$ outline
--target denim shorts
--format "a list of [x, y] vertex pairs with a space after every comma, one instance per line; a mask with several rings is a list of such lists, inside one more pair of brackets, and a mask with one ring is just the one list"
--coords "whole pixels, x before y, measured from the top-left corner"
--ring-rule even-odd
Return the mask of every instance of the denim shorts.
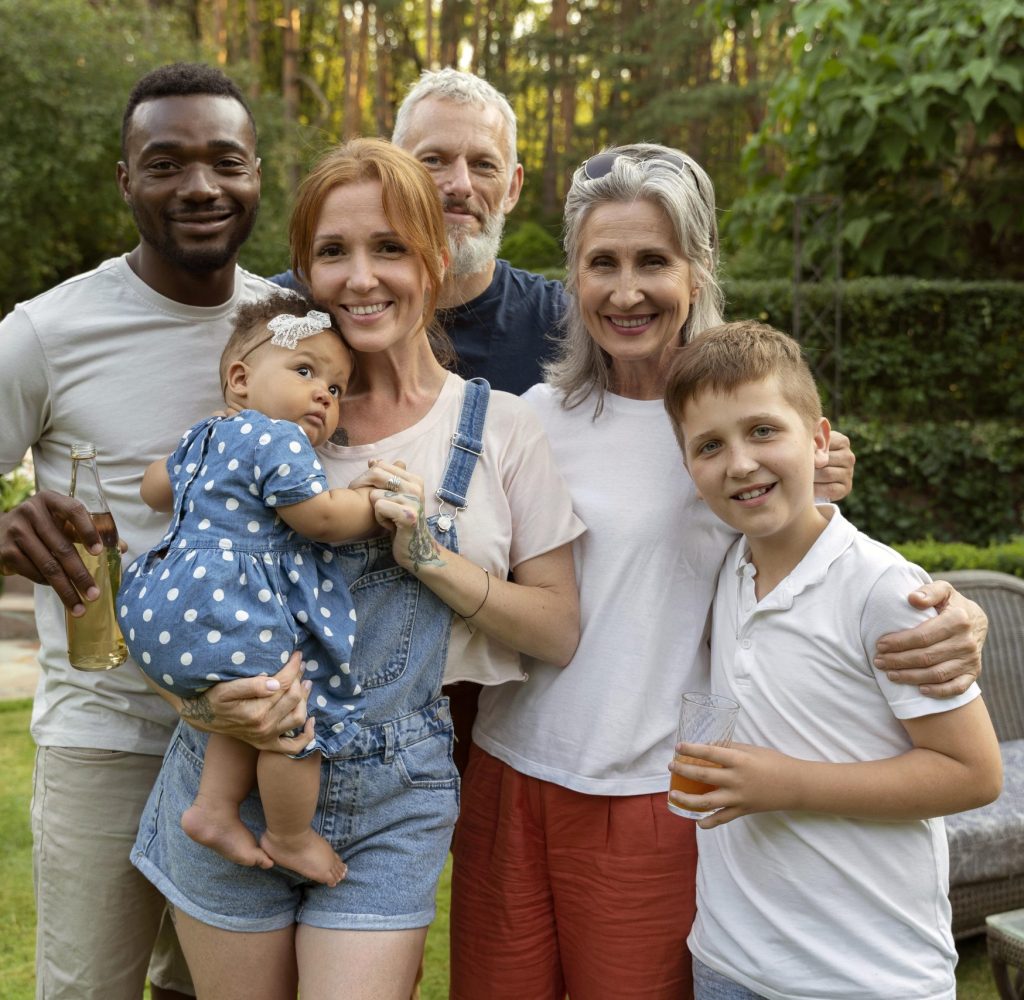
[[[298, 923], [329, 929], [396, 930], [427, 926], [434, 917], [436, 886], [446, 858], [459, 806], [458, 776], [452, 761], [452, 725], [446, 697], [438, 699], [420, 710], [382, 724], [363, 727], [339, 758], [323, 762], [318, 804], [313, 826], [348, 864], [347, 877], [334, 888], [315, 883], [279, 866], [268, 870], [238, 866], [192, 840], [181, 830], [180, 819], [198, 790], [206, 737], [182, 722], [178, 727], [143, 815], [131, 860], [174, 906], [203, 923], [227, 930], [247, 932], [272, 931]], [[259, 797], [252, 792], [240, 807], [242, 820], [257, 837], [266, 829]]]
[[763, 1000], [760, 995], [751, 991], [744, 986], [732, 980], [712, 969], [694, 957], [693, 962], [694, 996], [695, 1000]]

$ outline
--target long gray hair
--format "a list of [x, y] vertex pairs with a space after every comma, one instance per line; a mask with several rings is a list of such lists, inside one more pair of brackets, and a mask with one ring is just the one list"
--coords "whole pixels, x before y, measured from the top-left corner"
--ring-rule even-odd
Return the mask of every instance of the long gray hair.
[[[595, 393], [595, 418], [602, 410], [604, 393], [609, 390], [611, 357], [599, 347], [587, 330], [577, 301], [583, 228], [590, 213], [597, 205], [645, 200], [659, 206], [671, 224], [679, 248], [690, 266], [692, 283], [699, 291], [680, 333], [680, 346], [695, 334], [722, 322], [723, 295], [717, 277], [719, 249], [714, 189], [710, 178], [690, 156], [669, 147], [650, 143], [639, 143], [608, 148], [605, 154], [618, 154], [608, 173], [592, 181], [585, 172], [585, 163], [575, 170], [564, 209], [564, 243], [567, 261], [566, 287], [571, 297], [565, 320], [565, 334], [557, 358], [545, 367], [545, 379], [563, 394], [563, 406], [571, 409]], [[680, 158], [684, 165], [677, 169], [672, 163]]]

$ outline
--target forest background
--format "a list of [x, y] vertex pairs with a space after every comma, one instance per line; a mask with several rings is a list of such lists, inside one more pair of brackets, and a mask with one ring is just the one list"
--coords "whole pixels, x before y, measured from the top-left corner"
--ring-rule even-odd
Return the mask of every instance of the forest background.
[[[251, 98], [260, 132], [264, 192], [260, 221], [241, 258], [256, 273], [273, 274], [287, 266], [286, 218], [295, 184], [318, 151], [346, 136], [391, 133], [396, 106], [423, 69], [451, 65], [479, 73], [510, 97], [520, 122], [518, 149], [528, 180], [508, 226], [502, 254], [521, 267], [558, 272], [561, 205], [573, 168], [604, 145], [646, 139], [681, 147], [702, 163], [716, 184], [726, 287], [733, 315], [756, 316], [792, 330], [797, 306], [818, 317], [817, 331], [801, 332], [805, 347], [833, 364], [822, 382], [830, 412], [838, 414], [841, 361], [843, 417], [858, 420], [858, 483], [884, 486], [855, 490], [850, 514], [887, 541], [929, 536], [982, 543], [1020, 535], [1024, 487], [1024, 365], [1020, 365], [1024, 280], [1024, 0], [191, 0], [0, 0], [0, 297], [0, 311], [135, 244], [135, 230], [113, 183], [121, 115], [128, 90], [139, 76], [168, 60], [198, 59], [221, 65]], [[798, 198], [812, 222], [793, 240]], [[797, 281], [810, 274], [828, 279], [813, 287]], [[910, 492], [888, 481], [905, 472]], [[978, 492], [998, 482], [998, 496]]]

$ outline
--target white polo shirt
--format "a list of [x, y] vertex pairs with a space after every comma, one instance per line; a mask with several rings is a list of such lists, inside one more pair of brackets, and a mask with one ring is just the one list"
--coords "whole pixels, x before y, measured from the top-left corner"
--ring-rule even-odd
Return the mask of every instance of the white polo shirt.
[[[699, 830], [698, 915], [688, 942], [694, 955], [712, 968], [770, 1000], [842, 1000], [898, 997], [902, 1000], [942, 1000], [955, 997], [955, 953], [950, 927], [947, 844], [942, 820], [868, 821], [808, 813], [770, 812], [743, 817], [710, 831]], [[917, 624], [928, 614], [910, 607], [906, 596], [929, 577], [894, 551], [857, 531], [835, 507], [822, 507], [831, 521], [797, 568], [758, 603], [747, 543], [741, 537], [726, 556], [713, 607], [712, 689], [741, 703], [735, 741], [767, 746], [801, 759], [840, 762], [880, 760], [906, 752], [913, 746], [900, 720], [948, 711], [980, 695], [976, 684], [959, 697], [941, 701], [924, 697], [915, 686], [894, 684], [871, 665], [879, 636]]]

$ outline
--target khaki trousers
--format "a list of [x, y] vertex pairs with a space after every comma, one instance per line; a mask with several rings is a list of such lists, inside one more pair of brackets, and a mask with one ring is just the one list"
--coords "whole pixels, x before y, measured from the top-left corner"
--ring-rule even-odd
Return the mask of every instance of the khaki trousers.
[[162, 761], [158, 756], [82, 748], [39, 747], [36, 756], [32, 804], [33, 868], [37, 913], [36, 1000], [141, 1000], [147, 974], [156, 985], [190, 994], [195, 993], [161, 894], [129, 863], [129, 852], [134, 842], [141, 813]]

